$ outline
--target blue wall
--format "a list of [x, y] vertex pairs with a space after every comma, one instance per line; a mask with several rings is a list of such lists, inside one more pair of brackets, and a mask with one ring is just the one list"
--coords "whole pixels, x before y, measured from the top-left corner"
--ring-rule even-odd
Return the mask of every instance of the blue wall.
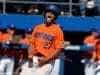
[[[64, 30], [77, 31], [89, 31], [90, 28], [96, 28], [100, 29], [100, 17], [93, 17], [95, 18], [88, 17], [84, 18], [86, 17], [74, 17], [60, 16], [57, 21], [63, 28]], [[36, 16], [26, 15], [28, 16], [24, 15], [0, 15], [0, 27], [6, 27], [8, 25], [13, 24], [18, 28], [23, 28], [34, 27], [34, 26], [43, 22], [43, 16]]]

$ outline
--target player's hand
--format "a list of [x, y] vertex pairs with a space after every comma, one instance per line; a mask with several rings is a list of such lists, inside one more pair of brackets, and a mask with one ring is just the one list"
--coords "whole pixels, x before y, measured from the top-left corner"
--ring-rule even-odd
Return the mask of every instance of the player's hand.
[[94, 59], [90, 59], [90, 62], [93, 63], [96, 61]]
[[33, 67], [33, 60], [30, 58], [28, 61], [28, 66], [29, 68]]
[[43, 60], [39, 60], [38, 66], [41, 67], [47, 63], [45, 59], [41, 59]]

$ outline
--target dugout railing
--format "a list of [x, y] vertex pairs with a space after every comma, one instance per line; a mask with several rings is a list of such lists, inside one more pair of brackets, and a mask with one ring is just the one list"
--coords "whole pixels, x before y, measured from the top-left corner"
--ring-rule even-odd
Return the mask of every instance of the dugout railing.
[[[42, 8], [46, 7], [44, 6], [50, 4], [54, 4], [60, 7], [61, 11], [61, 15], [74, 16], [85, 16], [84, 11], [85, 13], [85, 5], [82, 1], [81, 3], [81, 0], [75, 0], [78, 2], [74, 3], [76, 2], [73, 2], [73, 0], [69, 0], [69, 2], [52, 2], [40, 1], [42, 0], [35, 2], [37, 1], [33, 2], [35, 1], [31, 1], [25, 0], [26, 1], [20, 0], [22, 1], [16, 0], [0, 0], [0, 5], [1, 13], [5, 14], [9, 14], [8, 13], [7, 9], [12, 7], [8, 7], [10, 6], [18, 8], [20, 8], [21, 4], [23, 6], [24, 5], [27, 9], [27, 4], [28, 6], [31, 5], [38, 5], [38, 8], [40, 8], [40, 12], [41, 11], [39, 15], [41, 15], [44, 9]], [[97, 2], [100, 0], [96, 1], [98, 0], [94, 0], [95, 4], [95, 5], [97, 8], [98, 13], [100, 13], [100, 2]], [[96, 15], [98, 14], [94, 14], [94, 16], [100, 16], [100, 14]], [[13, 13], [17, 13], [15, 11], [11, 11]], [[16, 8], [15, 10], [17, 10]], [[42, 6], [44, 7], [41, 7]]]

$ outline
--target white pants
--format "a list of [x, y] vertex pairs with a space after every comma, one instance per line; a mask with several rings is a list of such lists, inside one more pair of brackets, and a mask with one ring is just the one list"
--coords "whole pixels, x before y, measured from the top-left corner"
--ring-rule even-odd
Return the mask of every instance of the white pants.
[[[28, 67], [28, 62], [25, 63], [22, 67], [22, 72], [20, 73], [20, 75], [59, 75], [60, 60], [58, 59], [55, 61], [55, 64], [54, 63], [49, 63], [44, 65], [44, 66], [41, 67], [37, 67], [38, 68], [34, 67], [34, 58], [33, 58], [33, 67], [31, 68]], [[37, 57], [36, 57], [37, 58]], [[36, 59], [35, 59], [36, 60]], [[55, 66], [54, 66], [55, 65]]]
[[9, 57], [2, 57], [0, 60], [0, 75], [13, 75], [14, 67], [14, 59]]
[[88, 64], [90, 63], [85, 64], [85, 75], [100, 75], [100, 61], [99, 61], [96, 63]]
[[97, 67], [95, 69], [95, 75], [100, 75], [100, 61], [97, 62]]
[[51, 73], [51, 75], [60, 75], [60, 68], [61, 60], [60, 59], [56, 59], [55, 62], [54, 67]]
[[85, 75], [95, 75], [94, 68], [94, 64], [85, 64]]

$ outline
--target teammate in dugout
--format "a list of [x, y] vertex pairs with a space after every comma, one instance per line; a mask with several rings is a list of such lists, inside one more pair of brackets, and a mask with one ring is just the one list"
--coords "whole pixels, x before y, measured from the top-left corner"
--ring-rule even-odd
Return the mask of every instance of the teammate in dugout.
[[89, 46], [95, 46], [95, 45], [97, 41], [99, 37], [100, 39], [99, 35], [100, 37], [100, 33], [99, 30], [98, 30], [94, 28], [93, 28], [89, 31], [91, 31], [91, 34], [89, 36], [85, 37], [84, 41], [84, 45], [85, 44]]
[[29, 45], [30, 43], [30, 42], [32, 35], [32, 28], [28, 28], [25, 33], [26, 34], [22, 35], [21, 39], [19, 41], [20, 45], [21, 44]]
[[[5, 55], [1, 57], [0, 62], [0, 75], [13, 75], [14, 67], [14, 59], [12, 55], [11, 57], [11, 55], [7, 53], [6, 55], [5, 53]], [[13, 36], [15, 32], [15, 26], [14, 25], [10, 25], [7, 29], [6, 31], [8, 31], [6, 33], [2, 34], [2, 39], [1, 43], [8, 43], [9, 44], [12, 40], [13, 42]]]
[[96, 42], [95, 47], [92, 52], [92, 54], [91, 52], [92, 56], [89, 61], [85, 64], [85, 75], [100, 75], [100, 39]]
[[[99, 61], [100, 61], [100, 50], [99, 52], [100, 48], [100, 34], [99, 30], [95, 29], [90, 29], [92, 30], [92, 34], [91, 35], [86, 37], [84, 41], [84, 44], [93, 48], [91, 52], [91, 49], [90, 52], [92, 55], [91, 60], [90, 58], [89, 62], [85, 63], [85, 75], [95, 75], [96, 67], [94, 69], [94, 67], [96, 64], [98, 68], [99, 64], [98, 66], [96, 62]], [[99, 70], [99, 72], [100, 72], [100, 71]], [[96, 75], [97, 75], [97, 74], [96, 73]]]
[[[21, 75], [58, 75], [59, 73], [60, 72], [55, 70], [59, 70], [58, 68], [60, 68], [56, 66], [56, 69], [54, 69], [54, 65], [58, 65], [59, 61], [59, 56], [60, 54], [63, 50], [64, 39], [63, 32], [60, 27], [56, 22], [57, 16], [58, 18], [59, 12], [60, 12], [58, 7], [54, 5], [49, 5], [48, 8], [47, 6], [44, 14], [45, 22], [42, 24], [38, 25], [35, 27], [33, 32], [32, 33], [32, 39], [30, 44], [29, 53], [29, 57], [28, 55], [29, 61], [29, 63], [27, 64], [25, 65], [29, 67], [26, 68], [24, 63], [23, 67], [22, 65], [22, 70]], [[52, 71], [54, 70], [56, 71], [54, 72]], [[57, 60], [57, 64], [56, 62]], [[30, 71], [28, 71], [29, 69]], [[31, 71], [31, 73], [29, 72]]]

